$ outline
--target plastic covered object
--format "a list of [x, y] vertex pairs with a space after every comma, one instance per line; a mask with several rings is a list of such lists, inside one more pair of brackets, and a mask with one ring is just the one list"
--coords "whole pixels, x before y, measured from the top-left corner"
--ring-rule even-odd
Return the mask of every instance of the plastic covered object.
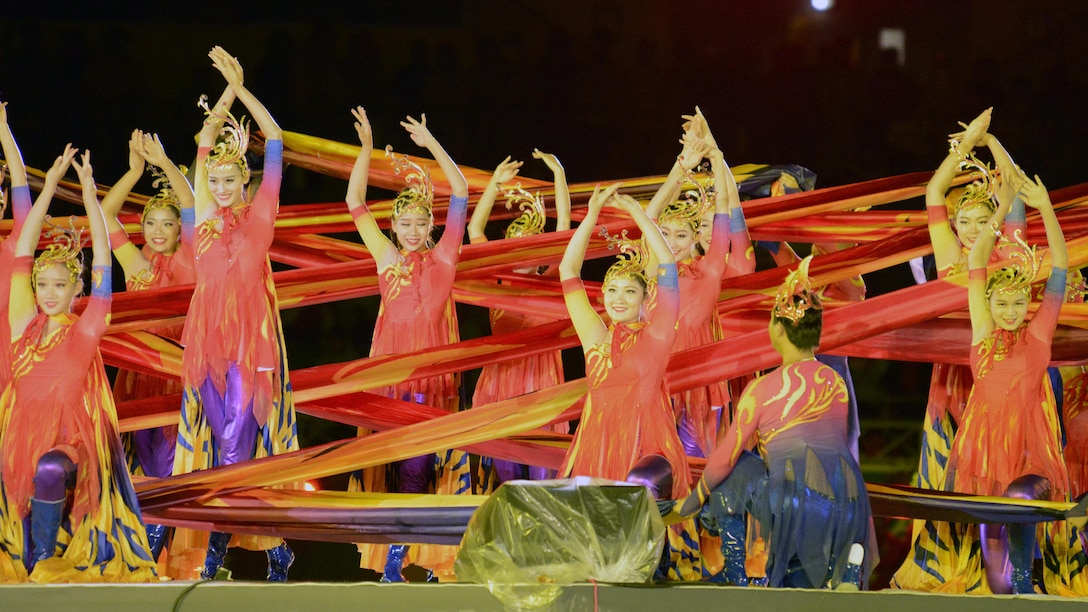
[[579, 477], [571, 479], [536, 481], [512, 481], [504, 484], [477, 509], [467, 527], [455, 565], [457, 580], [486, 584], [493, 595], [510, 609], [528, 609], [547, 606], [562, 592], [562, 586], [590, 580], [619, 583], [645, 583], [652, 577], [661, 557], [665, 528], [652, 495], [646, 487], [608, 480]]

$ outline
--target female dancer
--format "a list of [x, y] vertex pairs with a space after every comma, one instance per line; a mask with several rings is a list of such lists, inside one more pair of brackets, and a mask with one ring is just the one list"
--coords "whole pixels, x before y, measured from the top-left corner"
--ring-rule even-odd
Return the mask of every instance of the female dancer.
[[[1044, 185], [1036, 175], [1035, 180], [1025, 179], [1022, 188], [1026, 204], [1039, 211], [1045, 227], [1052, 267], [1042, 304], [1030, 322], [1025, 322], [1036, 262], [1032, 251], [1025, 252], [1016, 263], [986, 277], [986, 269], [996, 238], [994, 231], [980, 235], [970, 253], [969, 302], [973, 333], [971, 365], [975, 380], [962, 423], [950, 452], [945, 490], [979, 494], [1064, 500], [1068, 493], [1068, 478], [1061, 452], [1059, 429], [1052, 390], [1046, 371], [1049, 364], [1051, 342], [1065, 293], [1067, 257], [1064, 237]], [[1036, 525], [981, 525], [983, 563], [992, 593], [1034, 593], [1030, 574], [1034, 557]], [[1004, 212], [1004, 204], [995, 215], [999, 222]]]
[[[559, 471], [562, 477], [583, 475], [618, 480], [628, 479], [648, 485], [659, 497], [678, 498], [690, 491], [690, 473], [676, 429], [664, 375], [675, 334], [680, 307], [678, 282], [672, 252], [659, 230], [632, 197], [617, 194], [618, 184], [602, 190], [598, 187], [590, 199], [587, 214], [571, 238], [560, 265], [565, 301], [585, 355], [589, 390], [578, 429]], [[604, 306], [612, 324], [607, 326], [590, 302], [580, 278], [584, 256], [598, 216], [607, 201], [628, 214], [636, 223], [659, 264], [652, 285], [645, 272], [646, 260], [636, 242], [621, 245], [625, 255], [605, 275], [603, 287]], [[699, 577], [693, 524], [669, 533], [669, 556], [676, 573], [671, 576], [687, 580]], [[657, 291], [654, 308], [645, 309], [648, 292]]]
[[[705, 505], [703, 520], [721, 529], [726, 581], [739, 586], [748, 585], [744, 565], [745, 535], [744, 512], [750, 513], [769, 532], [768, 583], [773, 587], [818, 588], [837, 585], [842, 577], [852, 545], [863, 542], [875, 554], [870, 508], [861, 472], [851, 453], [847, 432], [848, 408], [845, 382], [829, 367], [817, 361], [814, 355], [822, 330], [822, 305], [808, 278], [809, 256], [789, 275], [777, 294], [769, 328], [772, 347], [782, 356], [782, 367], [753, 381], [741, 395], [731, 427], [709, 459], [695, 491], [672, 511], [683, 518], [693, 516]], [[762, 459], [744, 450], [758, 442]], [[863, 577], [875, 563], [874, 554], [869, 554]]]
[[[647, 215], [656, 221], [677, 262], [682, 303], [673, 353], [724, 339], [716, 307], [723, 277], [730, 276], [730, 265], [744, 261], [748, 240], [730, 241], [733, 233], [746, 235], [738, 188], [721, 152], [716, 146], [707, 150], [707, 142], [714, 143], [713, 136], [698, 110], [685, 137], [686, 145], [675, 167], [686, 173], [701, 161], [703, 151], [709, 157], [716, 184], [713, 212], [709, 210], [706, 191], [697, 182], [699, 197], [678, 200], [672, 195], [670, 204], [662, 210], [661, 198], [655, 198], [647, 208]], [[706, 457], [716, 445], [722, 409], [730, 400], [725, 380], [711, 385], [673, 394], [672, 403], [680, 436], [687, 456]], [[707, 234], [705, 256], [695, 259], [695, 248], [705, 232]], [[753, 266], [732, 268], [745, 274], [754, 270], [754, 259]], [[700, 229], [708, 213], [712, 224], [706, 230]]]
[[[1056, 500], [1065, 500], [1069, 489], [1067, 472], [1061, 453], [1059, 428], [1052, 388], [1046, 371], [1050, 358], [1051, 341], [1064, 295], [1067, 258], [1064, 238], [1042, 181], [1025, 179], [1022, 190], [1026, 204], [1038, 210], [1044, 222], [1052, 266], [1042, 304], [1030, 322], [1025, 322], [1037, 262], [1031, 249], [1011, 253], [1013, 263], [987, 277], [986, 270], [997, 235], [992, 231], [981, 234], [970, 252], [969, 302], [973, 337], [970, 361], [975, 381], [950, 453], [945, 478], [945, 489], [965, 493]], [[925, 564], [936, 559], [941, 572], [931, 572], [911, 588], [966, 591], [988, 588], [995, 593], [1034, 593], [1031, 575], [1036, 539], [1036, 525], [981, 525], [976, 537], [969, 526], [937, 523], [932, 528], [940, 542], [964, 542], [957, 547], [943, 547], [935, 554], [916, 545], [915, 555]], [[993, 217], [999, 224], [1009, 204], [1003, 202]], [[979, 551], [985, 574], [979, 572]]]
[[[987, 109], [977, 117], [960, 133], [951, 135], [956, 142], [927, 185], [926, 198], [929, 231], [939, 278], [966, 270], [967, 254], [980, 234], [987, 231], [996, 205], [987, 188], [986, 180], [946, 193], [965, 159], [980, 144], [988, 147], [1003, 178], [1015, 176], [1018, 172], [1011, 158], [997, 139], [988, 132], [992, 109]], [[918, 475], [920, 488], [941, 489], [945, 465], [956, 424], [960, 420], [971, 384], [971, 375], [968, 367], [946, 364], [934, 364], [923, 431], [922, 446]], [[1016, 203], [1005, 218], [1006, 230], [1009, 234], [1024, 226], [1024, 208]], [[1014, 181], [1002, 181], [997, 199], [1011, 201], [1016, 194], [1009, 192]]]
[[[196, 279], [191, 245], [193, 237], [193, 192], [182, 172], [166, 155], [158, 136], [146, 135], [136, 129], [129, 143], [129, 169], [102, 200], [113, 252], [124, 272], [127, 291], [137, 291], [194, 283]], [[130, 450], [130, 462], [133, 473], [160, 478], [172, 475], [177, 433], [177, 425], [133, 432], [125, 441]], [[141, 216], [141, 226], [144, 243], [142, 250], [133, 245], [117, 217], [129, 193], [143, 174], [145, 160], [162, 170], [164, 174], [156, 183], [165, 182], [162, 191], [148, 201]], [[182, 382], [122, 369], [117, 375], [113, 388], [115, 401], [161, 396], [183, 391]], [[148, 524], [148, 537], [153, 556], [158, 559], [167, 531], [164, 525]], [[171, 340], [180, 340], [182, 329], [179, 325], [155, 329], [156, 333]]]
[[[483, 367], [476, 385], [472, 405], [480, 406], [558, 385], [563, 379], [561, 354], [557, 351]], [[474, 244], [488, 241], [484, 232], [489, 214], [504, 184], [513, 180], [522, 164], [507, 157], [497, 168], [476, 205], [468, 227], [470, 242]], [[523, 191], [514, 190], [507, 192], [509, 208], [516, 198], [524, 213], [509, 225], [506, 231], [507, 239], [543, 233], [545, 220], [543, 200]], [[531, 465], [526, 474], [522, 465], [515, 462], [486, 458], [481, 458], [481, 470], [484, 474], [480, 488], [488, 491], [509, 480], [528, 477], [535, 480], [549, 478], [549, 470]], [[535, 149], [532, 156], [541, 160], [553, 171], [557, 220], [556, 231], [570, 230], [570, 198], [563, 166], [555, 156]], [[489, 310], [492, 334], [516, 332], [555, 321], [545, 317], [493, 309]], [[570, 428], [564, 421], [551, 426], [552, 431], [566, 434]], [[535, 274], [537, 270], [516, 270], [521, 273]], [[492, 463], [491, 470], [486, 469], [486, 463]]]
[[[180, 422], [174, 472], [182, 473], [298, 449], [293, 404], [290, 395], [286, 359], [268, 253], [272, 241], [281, 177], [282, 140], [280, 128], [265, 108], [243, 84], [243, 71], [238, 61], [219, 46], [208, 54], [229, 85], [209, 115], [201, 132], [196, 167], [195, 219], [196, 231], [192, 246], [195, 255], [196, 285], [182, 336], [185, 392]], [[244, 156], [248, 139], [247, 130], [231, 120], [218, 144], [215, 139], [235, 97], [243, 103], [266, 138], [263, 179], [253, 201], [247, 201], [245, 187], [251, 175]], [[281, 538], [255, 538], [240, 545], [267, 551], [270, 581], [285, 581], [295, 555]], [[212, 578], [223, 564], [231, 534], [212, 532], [201, 577]]]
[[[346, 201], [360, 235], [376, 263], [382, 300], [371, 349], [372, 357], [445, 345], [457, 341], [457, 326], [451, 291], [465, 227], [468, 186], [458, 167], [427, 128], [425, 114], [419, 122], [410, 117], [401, 123], [416, 144], [429, 151], [448, 180], [452, 193], [442, 236], [437, 245], [431, 243], [433, 194], [429, 177], [418, 165], [407, 178], [409, 186], [398, 194], [393, 204], [391, 240], [384, 235], [366, 205], [367, 178], [373, 145], [372, 131], [364, 109], [360, 107], [352, 110], [361, 148], [349, 179]], [[397, 492], [425, 493], [436, 477], [436, 466], [440, 474], [463, 470], [467, 476], [467, 456], [447, 454], [446, 460], [437, 462], [433, 454], [400, 461], [396, 466]], [[456, 411], [459, 393], [454, 377], [449, 375], [386, 387], [379, 392], [385, 396]], [[383, 568], [383, 581], [403, 582], [402, 570], [409, 547], [402, 545], [389, 546], [383, 564], [380, 558], [382, 547], [361, 545], [362, 567]], [[452, 570], [453, 552], [421, 546], [428, 555], [417, 555], [415, 562], [438, 574]], [[440, 482], [436, 484], [437, 491], [451, 493], [470, 488], [457, 482]], [[372, 482], [366, 489], [373, 491], [383, 485]], [[352, 488], [359, 489], [362, 484], [353, 478]], [[404, 162], [395, 157], [394, 164]]]
[[54, 186], [70, 162], [78, 172], [92, 236], [93, 260], [91, 297], [81, 317], [70, 313], [72, 302], [82, 288], [81, 231], [54, 230], [61, 237], [35, 260], [33, 254], [49, 202], [40, 198], [28, 215], [17, 242], [8, 313], [13, 349], [13, 374], [0, 399], [0, 565], [0, 581], [72, 582], [77, 581], [151, 581], [156, 574], [118, 436], [115, 411], [98, 348], [108, 321], [111, 303], [111, 272], [108, 236], [98, 201], [88, 152], [83, 154], [82, 163], [72, 161], [75, 151], [69, 144], [46, 178]]

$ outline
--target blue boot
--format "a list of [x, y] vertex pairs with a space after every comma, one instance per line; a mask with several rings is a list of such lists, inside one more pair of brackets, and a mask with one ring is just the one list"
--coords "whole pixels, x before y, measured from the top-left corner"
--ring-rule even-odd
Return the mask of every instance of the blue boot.
[[201, 570], [201, 579], [206, 580], [213, 580], [224, 563], [231, 534], [220, 532], [210, 532], [209, 539], [204, 568]]
[[408, 549], [408, 545], [390, 545], [388, 552], [384, 572], [381, 578], [380, 582], [407, 582], [402, 574], [403, 563]]
[[726, 583], [735, 586], [748, 586], [748, 579], [745, 566], [746, 558], [746, 525], [744, 515], [731, 515], [723, 521], [719, 519], [719, 525], [722, 531], [721, 536], [721, 548], [724, 559], [723, 575]]
[[168, 529], [165, 525], [147, 524], [146, 528], [150, 554], [153, 561], [157, 561], [161, 553], [166, 537]]
[[266, 551], [268, 562], [268, 571], [267, 580], [271, 582], [288, 582], [288, 572], [295, 558], [294, 554], [290, 547], [285, 542], [279, 546]]
[[37, 562], [53, 557], [55, 553], [58, 534], [61, 523], [65, 500], [61, 500], [49, 502], [31, 498], [31, 533], [33, 545], [33, 552], [28, 556], [27, 569], [29, 574]]

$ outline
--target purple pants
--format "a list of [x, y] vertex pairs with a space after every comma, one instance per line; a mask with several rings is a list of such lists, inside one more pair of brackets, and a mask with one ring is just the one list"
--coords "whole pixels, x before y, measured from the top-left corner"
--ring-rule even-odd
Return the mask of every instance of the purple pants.
[[145, 430], [139, 430], [133, 433], [133, 443], [136, 454], [145, 475], [158, 478], [166, 477], [172, 475], [176, 443], [176, 429], [172, 427], [159, 427]]
[[34, 478], [34, 499], [45, 502], [57, 502], [65, 499], [67, 489], [74, 487], [77, 472], [76, 466], [66, 454], [57, 450], [50, 450], [39, 459]]
[[224, 391], [221, 395], [209, 377], [200, 385], [200, 393], [205, 417], [215, 437], [219, 452], [219, 465], [229, 465], [248, 460], [254, 457], [259, 426], [253, 414], [253, 401], [242, 404], [242, 388], [241, 377], [236, 364], [232, 364], [226, 374]]

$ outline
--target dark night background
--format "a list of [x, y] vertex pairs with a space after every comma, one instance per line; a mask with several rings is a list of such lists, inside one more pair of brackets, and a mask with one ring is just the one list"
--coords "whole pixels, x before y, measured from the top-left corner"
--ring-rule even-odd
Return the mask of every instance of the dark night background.
[[[97, 181], [110, 184], [127, 169], [127, 138], [133, 127], [160, 133], [169, 154], [187, 164], [202, 117], [194, 102], [201, 93], [217, 96], [224, 84], [206, 54], [217, 43], [241, 59], [247, 84], [285, 129], [352, 143], [355, 139], [349, 108], [366, 106], [379, 144], [416, 152], [397, 120], [426, 111], [429, 126], [457, 162], [490, 170], [507, 154], [528, 161], [522, 174], [549, 179], [546, 168], [529, 157], [534, 146], [559, 155], [572, 183], [664, 173], [679, 150], [680, 115], [700, 105], [730, 163], [797, 163], [814, 170], [820, 188], [934, 168], [945, 152], [945, 135], [989, 105], [994, 107], [993, 131], [1027, 172], [1040, 174], [1051, 189], [1084, 182], [1080, 153], [1088, 128], [1084, 115], [1087, 4], [1074, 1], [837, 0], [829, 12], [817, 13], [806, 0], [695, 2], [631, 0], [446, 2], [311, 2], [234, 4], [174, 3], [170, 9], [122, 2], [4, 2], [0, 10], [0, 99], [8, 102], [9, 121], [29, 167], [46, 168], [67, 142], [92, 149]], [[867, 479], [906, 482], [917, 459], [917, 442], [929, 376], [928, 365], [852, 360], [860, 403]], [[368, 350], [376, 299], [284, 311], [292, 368], [363, 357]], [[291, 578], [302, 580], [366, 580], [375, 576], [356, 567], [358, 558], [347, 545], [294, 543], [298, 558]], [[282, 203], [342, 201], [346, 183], [289, 167], [282, 191]], [[905, 554], [905, 524], [877, 525], [886, 546], [874, 587], [883, 584]], [[303, 446], [346, 435], [351, 431], [300, 417]], [[232, 552], [229, 563], [241, 578], [264, 578], [263, 553]], [[871, 295], [906, 285], [911, 279], [905, 268], [867, 278]], [[883, 28], [896, 28], [904, 34], [904, 60], [877, 44]], [[464, 337], [488, 333], [479, 311], [461, 310]], [[150, 193], [149, 178], [136, 190]]]

